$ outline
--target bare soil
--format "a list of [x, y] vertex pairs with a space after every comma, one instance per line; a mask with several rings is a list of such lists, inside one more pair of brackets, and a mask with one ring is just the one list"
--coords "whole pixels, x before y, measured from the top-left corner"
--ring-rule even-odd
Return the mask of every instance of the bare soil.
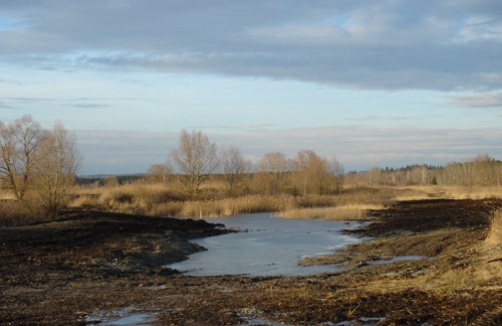
[[[353, 233], [373, 239], [325, 256], [306, 259], [301, 264], [332, 264], [347, 270], [302, 277], [246, 277], [242, 276], [190, 277], [161, 266], [167, 263], [186, 259], [189, 254], [204, 249], [186, 240], [226, 232], [218, 226], [200, 221], [116, 214], [91, 211], [68, 212], [58, 221], [27, 226], [0, 229], [0, 325], [95, 325], [111, 323], [115, 318], [128, 317], [133, 321], [156, 325], [235, 325], [242, 324], [265, 325], [333, 325], [345, 321], [347, 325], [367, 324], [392, 325], [502, 325], [502, 261], [502, 249], [498, 246], [488, 247], [484, 242], [489, 226], [491, 212], [502, 206], [500, 199], [483, 200], [430, 200], [398, 203], [386, 210], [372, 212], [372, 224]], [[424, 258], [393, 262], [392, 258], [412, 255]]]

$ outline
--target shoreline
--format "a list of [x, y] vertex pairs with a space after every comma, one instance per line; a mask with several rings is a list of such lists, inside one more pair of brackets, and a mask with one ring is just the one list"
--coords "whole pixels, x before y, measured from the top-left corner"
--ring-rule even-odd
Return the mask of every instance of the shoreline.
[[[89, 325], [92, 318], [107, 321], [107, 312], [127, 311], [145, 316], [150, 324], [169, 325], [210, 325], [243, 324], [257, 320], [294, 325], [318, 325], [343, 322], [356, 322], [368, 317], [381, 325], [401, 324], [436, 325], [460, 324], [479, 325], [497, 325], [501, 320], [498, 313], [502, 295], [501, 249], [487, 246], [484, 240], [488, 230], [491, 211], [502, 206], [502, 200], [434, 200], [402, 202], [385, 210], [373, 212], [372, 223], [360, 230], [349, 231], [362, 236], [372, 236], [372, 240], [352, 245], [326, 258], [352, 263], [347, 271], [304, 276], [241, 277], [237, 276], [189, 277], [155, 265], [155, 260], [137, 254], [146, 251], [153, 253], [162, 251], [162, 243], [155, 243], [155, 235], [163, 234], [167, 219], [161, 218], [93, 212], [85, 216], [68, 216], [63, 220], [43, 225], [0, 229], [0, 318], [6, 325]], [[197, 221], [169, 220], [173, 234], [194, 237], [214, 234], [221, 231]], [[102, 263], [107, 260], [119, 266], [138, 263], [130, 258], [138, 256], [152, 264], [149, 268], [112, 268]], [[412, 254], [430, 257], [426, 259], [395, 261], [385, 264], [371, 264], [374, 260]]]

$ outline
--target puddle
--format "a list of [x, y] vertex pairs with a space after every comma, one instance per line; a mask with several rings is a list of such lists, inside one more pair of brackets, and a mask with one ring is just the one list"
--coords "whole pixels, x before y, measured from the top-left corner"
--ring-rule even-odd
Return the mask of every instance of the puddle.
[[103, 311], [86, 316], [85, 319], [87, 325], [129, 326], [138, 325], [152, 325], [156, 318], [151, 314], [135, 312], [137, 310], [134, 308], [125, 308], [123, 309], [106, 312]]
[[[385, 318], [381, 317], [363, 317], [350, 321], [346, 321], [335, 323], [329, 321], [318, 324], [318, 326], [375, 326], [380, 324]], [[258, 318], [258, 317], [253, 316], [251, 317], [240, 317], [244, 323], [238, 325], [258, 325], [279, 326], [292, 326], [294, 325], [276, 322], [265, 319]]]
[[286, 324], [258, 318], [248, 317], [241, 317], [242, 321], [243, 319], [244, 324], [239, 324], [242, 325], [260, 325], [279, 326], [294, 326], [292, 325]]
[[356, 326], [354, 325], [361, 326], [373, 326], [378, 325], [386, 318], [380, 317], [362, 317], [355, 320], [336, 323], [329, 322], [321, 324], [321, 325], [332, 326]]
[[194, 241], [209, 250], [190, 255], [188, 260], [168, 266], [192, 276], [237, 275], [262, 276], [281, 275], [287, 276], [316, 274], [324, 272], [336, 272], [344, 270], [330, 265], [305, 267], [297, 264], [302, 258], [331, 253], [337, 249], [345, 248], [347, 245], [363, 241], [365, 239], [342, 233], [346, 229], [354, 229], [362, 226], [366, 223], [313, 220], [284, 219], [272, 217], [269, 213], [236, 216], [207, 220], [212, 223], [223, 223], [229, 228], [245, 231], [200, 239]]

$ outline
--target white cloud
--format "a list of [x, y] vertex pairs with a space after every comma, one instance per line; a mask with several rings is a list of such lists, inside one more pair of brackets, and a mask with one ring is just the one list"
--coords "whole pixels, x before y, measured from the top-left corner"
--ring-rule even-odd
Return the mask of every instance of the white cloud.
[[450, 105], [458, 107], [475, 108], [493, 108], [502, 109], [502, 92], [497, 92], [495, 93], [485, 93], [469, 95], [462, 95], [449, 97], [453, 100], [450, 103]]

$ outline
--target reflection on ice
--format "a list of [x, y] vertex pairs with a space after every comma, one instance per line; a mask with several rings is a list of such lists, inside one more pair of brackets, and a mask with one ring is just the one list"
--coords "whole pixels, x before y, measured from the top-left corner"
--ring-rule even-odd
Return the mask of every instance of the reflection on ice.
[[191, 255], [187, 261], [168, 266], [194, 276], [225, 275], [236, 275], [240, 274], [256, 276], [279, 275], [307, 275], [325, 272], [335, 272], [341, 270], [330, 266], [311, 266], [307, 267], [299, 266], [297, 262], [304, 257], [330, 253], [337, 249], [362, 240], [363, 239], [341, 233], [342, 229], [361, 227], [360, 223], [351, 222], [350, 224], [336, 221], [301, 220], [274, 218], [268, 213], [237, 216], [207, 220], [213, 223], [223, 223], [229, 228], [247, 231], [200, 239], [196, 239], [197, 243], [207, 248], [209, 250]]
[[134, 312], [135, 308], [123, 308], [125, 309], [116, 310], [107, 312], [105, 311], [98, 312], [91, 315], [86, 316], [85, 320], [87, 325], [103, 325], [116, 326], [120, 325], [124, 326], [141, 325], [151, 325], [155, 319], [153, 315], [144, 313]]

